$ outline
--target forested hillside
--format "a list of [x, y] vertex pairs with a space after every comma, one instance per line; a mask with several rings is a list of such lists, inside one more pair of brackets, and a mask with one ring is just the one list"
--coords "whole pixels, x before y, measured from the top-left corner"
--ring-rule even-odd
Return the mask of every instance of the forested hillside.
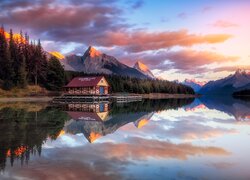
[[25, 88], [28, 84], [35, 85], [39, 85], [48, 89], [53, 90], [60, 90], [64, 83], [64, 70], [59, 61], [55, 57], [51, 57], [48, 61], [46, 54], [41, 45], [40, 40], [36, 42], [30, 41], [27, 33], [23, 34], [22, 32], [17, 36], [13, 34], [12, 30], [8, 33], [5, 32], [4, 27], [0, 27], [0, 85], [2, 89], [8, 90], [14, 88], [12, 87]]

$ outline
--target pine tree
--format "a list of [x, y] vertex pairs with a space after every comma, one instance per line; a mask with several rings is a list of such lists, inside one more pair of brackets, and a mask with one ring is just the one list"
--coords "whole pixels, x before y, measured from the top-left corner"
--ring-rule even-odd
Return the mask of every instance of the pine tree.
[[[0, 58], [1, 72], [0, 72], [2, 80], [3, 80], [3, 88], [7, 90], [12, 88], [14, 86], [13, 82], [14, 74], [13, 66], [11, 57], [10, 56], [10, 48], [9, 48], [7, 40], [5, 36], [5, 32], [3, 27], [1, 27], [0, 38]], [[13, 35], [10, 35], [10, 39], [12, 38], [13, 40]]]
[[64, 83], [64, 80], [65, 76], [63, 67], [60, 62], [56, 57], [52, 56], [49, 61], [48, 63], [47, 78], [47, 85], [46, 87], [50, 90], [59, 90], [63, 87]]
[[15, 86], [16, 85], [18, 84], [17, 79], [18, 79], [17, 74], [19, 65], [18, 50], [17, 43], [19, 42], [15, 42], [15, 39], [14, 38], [12, 29], [10, 29], [10, 34], [9, 45], [10, 59], [12, 75], [12, 80]]
[[38, 42], [38, 43], [35, 47], [35, 78], [35, 84], [38, 85], [38, 83], [43, 86], [47, 85], [46, 84], [47, 67], [47, 58], [45, 53], [44, 52], [39, 39]]
[[25, 88], [27, 85], [27, 75], [26, 66], [25, 59], [24, 55], [21, 55], [19, 68], [18, 69], [17, 76], [18, 80], [17, 78], [18, 82], [18, 87], [23, 88]]
[[23, 41], [24, 38], [21, 30], [20, 35], [20, 39], [18, 43], [18, 59], [19, 63], [18, 61], [17, 78], [17, 86], [21, 88], [25, 88], [27, 85], [27, 78], [26, 80], [27, 76], [26, 66], [25, 49], [25, 43], [27, 43]]
[[6, 59], [8, 58], [8, 54], [7, 52], [8, 50], [7, 41], [5, 37], [5, 31], [3, 25], [0, 30], [0, 68], [1, 66], [0, 71], [0, 78], [3, 82], [5, 74], [4, 72], [5, 68], [4, 70], [5, 63], [4, 65]]

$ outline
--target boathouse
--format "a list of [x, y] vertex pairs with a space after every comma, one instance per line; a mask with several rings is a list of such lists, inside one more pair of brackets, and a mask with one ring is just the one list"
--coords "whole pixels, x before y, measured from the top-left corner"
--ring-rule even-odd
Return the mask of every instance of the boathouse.
[[68, 95], [108, 95], [109, 93], [109, 87], [110, 87], [104, 76], [96, 76], [94, 77], [77, 77], [72, 79], [64, 88], [65, 94]]

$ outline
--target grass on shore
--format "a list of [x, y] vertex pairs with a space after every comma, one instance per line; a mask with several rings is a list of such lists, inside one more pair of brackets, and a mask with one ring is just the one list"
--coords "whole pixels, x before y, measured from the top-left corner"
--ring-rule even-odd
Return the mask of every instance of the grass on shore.
[[22, 89], [18, 88], [14, 88], [10, 90], [6, 90], [0, 89], [0, 97], [23, 97], [40, 96], [47, 96], [49, 93], [46, 89], [39, 86], [31, 85], [27, 86], [26, 88]]

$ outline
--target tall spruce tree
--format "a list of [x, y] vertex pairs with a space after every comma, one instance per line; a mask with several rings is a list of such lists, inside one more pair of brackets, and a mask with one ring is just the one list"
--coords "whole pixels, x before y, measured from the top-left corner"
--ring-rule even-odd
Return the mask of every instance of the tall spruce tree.
[[15, 86], [17, 86], [18, 82], [17, 83], [18, 79], [17, 74], [19, 65], [18, 48], [16, 40], [14, 38], [12, 29], [10, 29], [10, 33], [8, 34], [10, 34], [9, 45], [10, 61], [12, 74], [12, 80]]
[[65, 82], [64, 81], [65, 76], [64, 72], [64, 68], [62, 66], [60, 62], [56, 57], [52, 56], [49, 60], [48, 64], [47, 77], [47, 89], [52, 90], [60, 90], [63, 86]]
[[36, 85], [40, 84], [39, 85], [45, 86], [46, 84], [47, 66], [47, 58], [45, 52], [44, 52], [40, 42], [40, 40], [38, 40], [38, 44], [31, 44], [32, 47], [31, 48], [33, 52], [32, 52], [30, 65], [31, 79], [33, 79], [34, 84]]
[[27, 76], [26, 66], [25, 49], [25, 47], [26, 41], [23, 36], [22, 31], [20, 33], [20, 39], [18, 41], [18, 60], [19, 58], [17, 73], [17, 86], [21, 88], [25, 88], [27, 85], [27, 78], [26, 80]]
[[21, 55], [20, 62], [20, 63], [17, 74], [18, 82], [18, 87], [23, 88], [25, 88], [27, 85], [27, 77], [26, 64], [24, 55]]
[[18, 45], [19, 46], [18, 51], [19, 54], [18, 55], [19, 59], [17, 75], [17, 86], [21, 88], [25, 88], [27, 85], [27, 81], [26, 77], [27, 79], [26, 65], [26, 61], [24, 51], [24, 45], [22, 33], [20, 33], [21, 37], [21, 40]]
[[[4, 27], [1, 27], [0, 44], [0, 60], [1, 70], [0, 74], [3, 81], [2, 87], [7, 90], [11, 89], [14, 85], [13, 83], [14, 75], [13, 65], [12, 60], [10, 54], [10, 46], [8, 46], [8, 43], [6, 38], [5, 35]], [[13, 35], [10, 35], [10, 40], [13, 39]]]
[[0, 71], [0, 80], [3, 81], [4, 79], [5, 74], [4, 70], [5, 70], [4, 68], [6, 59], [9, 58], [8, 53], [8, 46], [7, 41], [5, 37], [5, 31], [3, 26], [1, 26], [0, 33], [0, 68], [1, 66]]

